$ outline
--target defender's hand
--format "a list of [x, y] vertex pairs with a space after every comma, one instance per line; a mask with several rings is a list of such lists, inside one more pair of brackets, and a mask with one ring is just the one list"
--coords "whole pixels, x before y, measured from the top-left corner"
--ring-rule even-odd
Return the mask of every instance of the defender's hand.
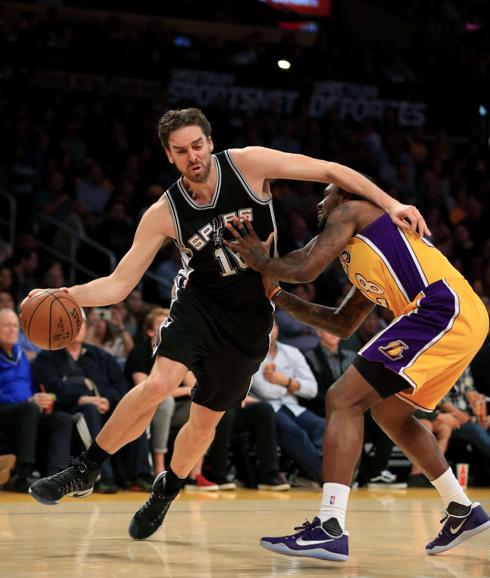
[[394, 224], [406, 231], [417, 233], [421, 236], [427, 235], [430, 236], [431, 234], [423, 217], [415, 206], [409, 205], [405, 205], [401, 203], [397, 203], [387, 210], [387, 211]]
[[269, 261], [270, 248], [274, 238], [274, 234], [272, 232], [264, 243], [257, 236], [250, 221], [246, 219], [241, 220], [234, 216], [233, 223], [225, 225], [235, 239], [235, 241], [223, 241], [224, 245], [233, 252], [238, 253], [248, 266], [257, 271], [264, 272]]

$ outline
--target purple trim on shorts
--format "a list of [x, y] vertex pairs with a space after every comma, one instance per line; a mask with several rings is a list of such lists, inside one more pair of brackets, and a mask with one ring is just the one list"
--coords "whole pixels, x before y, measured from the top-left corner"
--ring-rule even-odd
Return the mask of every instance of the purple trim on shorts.
[[452, 326], [459, 312], [459, 303], [455, 294], [444, 281], [440, 280], [427, 287], [424, 291], [424, 296], [420, 299], [418, 308], [409, 314], [401, 316], [397, 319], [362, 349], [358, 352], [368, 360], [382, 363], [386, 368], [399, 373], [413, 363], [419, 355], [442, 337]]
[[379, 253], [383, 254], [398, 278], [411, 302], [426, 285], [425, 281], [422, 277], [415, 262], [415, 258], [409, 250], [402, 236], [403, 234], [393, 223], [388, 214], [384, 214], [361, 231], [357, 235], [367, 238], [377, 249]]

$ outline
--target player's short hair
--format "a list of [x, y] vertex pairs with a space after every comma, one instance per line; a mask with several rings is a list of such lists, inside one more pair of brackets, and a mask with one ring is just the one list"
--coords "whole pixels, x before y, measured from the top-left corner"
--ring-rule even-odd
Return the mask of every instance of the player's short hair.
[[199, 108], [186, 108], [184, 109], [168, 110], [160, 119], [158, 125], [158, 136], [164, 148], [168, 150], [169, 140], [171, 133], [179, 129], [190, 126], [199, 126], [208, 139], [211, 135], [211, 126], [208, 120]]

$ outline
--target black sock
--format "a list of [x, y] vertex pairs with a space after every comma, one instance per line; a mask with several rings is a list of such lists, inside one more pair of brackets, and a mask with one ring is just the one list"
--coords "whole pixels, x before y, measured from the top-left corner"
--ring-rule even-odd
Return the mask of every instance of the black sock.
[[166, 473], [165, 482], [164, 494], [167, 496], [173, 496], [177, 495], [180, 490], [181, 490], [185, 483], [186, 478], [182, 479], [177, 476], [169, 466]]
[[100, 468], [105, 461], [111, 457], [111, 454], [108, 453], [99, 446], [95, 440], [85, 454], [87, 461], [94, 463]]

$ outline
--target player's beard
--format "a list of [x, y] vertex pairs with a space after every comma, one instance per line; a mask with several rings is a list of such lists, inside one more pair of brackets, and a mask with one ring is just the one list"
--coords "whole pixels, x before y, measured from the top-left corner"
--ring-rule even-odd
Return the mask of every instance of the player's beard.
[[208, 178], [211, 170], [211, 157], [209, 157], [208, 163], [203, 167], [202, 173], [198, 176], [194, 176], [192, 172], [193, 171], [188, 171], [186, 175], [185, 175], [187, 179], [191, 182], [197, 183], [201, 183], [205, 182]]

